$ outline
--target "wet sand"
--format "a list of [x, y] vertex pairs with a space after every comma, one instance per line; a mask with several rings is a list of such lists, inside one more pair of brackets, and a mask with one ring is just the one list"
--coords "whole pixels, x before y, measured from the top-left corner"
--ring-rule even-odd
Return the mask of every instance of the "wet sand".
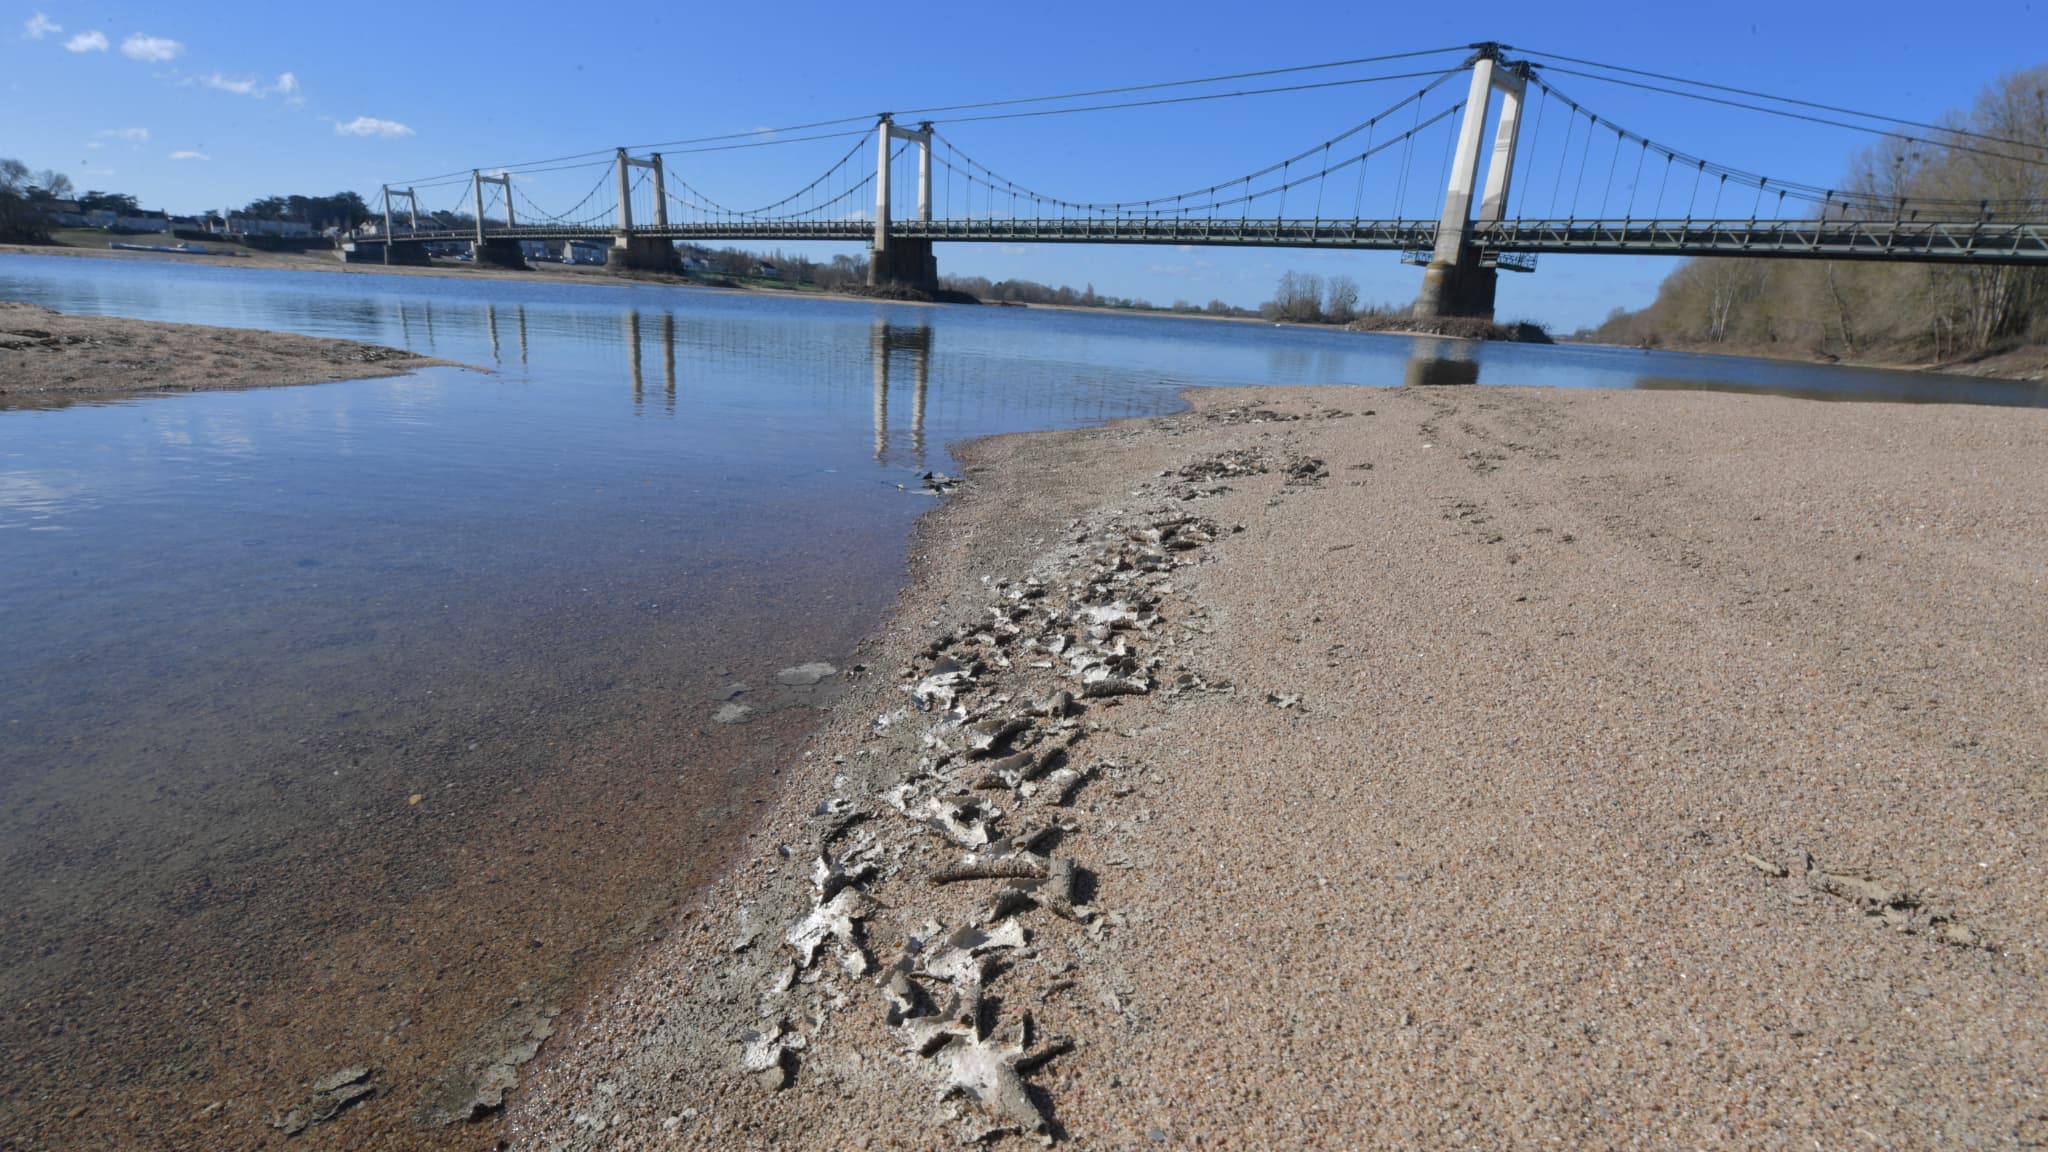
[[1721, 394], [1350, 388], [1199, 392], [1184, 416], [972, 445], [969, 488], [924, 523], [911, 586], [869, 661], [736, 861], [586, 1014], [514, 1106], [509, 1132], [539, 1148], [1024, 1147], [1040, 1135], [1086, 1147], [1920, 1147], [2032, 1145], [2048, 1139], [2043, 818], [2048, 632], [2039, 586], [2048, 565], [2048, 412], [1812, 402]]
[[146, 392], [187, 392], [305, 384], [396, 375], [449, 363], [393, 348], [285, 333], [70, 315], [32, 304], [0, 301], [0, 406], [17, 407], [120, 397]]

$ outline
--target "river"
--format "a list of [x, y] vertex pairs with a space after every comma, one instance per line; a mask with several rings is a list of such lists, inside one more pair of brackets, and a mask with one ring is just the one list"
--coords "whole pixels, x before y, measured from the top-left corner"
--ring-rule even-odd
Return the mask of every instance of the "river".
[[424, 1088], [459, 1076], [508, 1019], [568, 1007], [714, 869], [838, 682], [783, 684], [777, 673], [814, 660], [849, 669], [902, 582], [927, 470], [953, 471], [945, 446], [968, 437], [1168, 412], [1186, 385], [1418, 382], [1773, 391], [1817, 398], [2044, 405], [2038, 385], [1614, 349], [1495, 345], [1153, 317], [1006, 308], [930, 307], [664, 287], [251, 270], [0, 255], [0, 296], [87, 314], [285, 330], [393, 345], [478, 367], [318, 386], [151, 397], [0, 414], [0, 1028], [0, 1145], [181, 1142], [217, 1111], [258, 1118], [290, 1107], [312, 1079], [346, 1065], [375, 1067], [385, 1121], [407, 1124]]

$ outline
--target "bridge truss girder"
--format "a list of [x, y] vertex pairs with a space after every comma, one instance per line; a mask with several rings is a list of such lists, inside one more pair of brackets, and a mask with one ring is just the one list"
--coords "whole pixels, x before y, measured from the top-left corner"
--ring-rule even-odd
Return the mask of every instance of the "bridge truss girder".
[[[1481, 253], [1619, 254], [1833, 259], [1959, 264], [2048, 266], [2048, 224], [1973, 221], [1655, 220], [1563, 220], [1475, 222], [1466, 238]], [[1419, 220], [1237, 219], [1127, 219], [906, 220], [891, 227], [891, 238], [932, 243], [1090, 243], [1312, 248], [1388, 251], [1433, 250], [1437, 246], [1439, 223]], [[872, 241], [872, 223], [862, 220], [772, 223], [693, 223], [633, 229], [632, 238], [709, 243], [740, 241]], [[617, 230], [601, 226], [530, 225], [488, 229], [489, 237], [552, 240], [614, 237]], [[417, 232], [417, 239], [470, 239], [463, 231]]]

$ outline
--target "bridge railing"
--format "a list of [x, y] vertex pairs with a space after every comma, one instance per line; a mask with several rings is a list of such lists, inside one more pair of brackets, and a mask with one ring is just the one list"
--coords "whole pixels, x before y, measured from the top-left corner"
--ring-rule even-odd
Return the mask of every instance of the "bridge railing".
[[[1997, 223], [1986, 220], [1930, 221], [1692, 219], [1536, 220], [1476, 223], [1468, 234], [1472, 244], [1488, 252], [1717, 255], [2048, 265], [2048, 223]], [[1168, 244], [1251, 247], [1315, 247], [1394, 251], [1428, 250], [1436, 243], [1436, 221], [1241, 218], [1195, 219], [1132, 216], [1065, 218], [977, 218], [897, 222], [890, 236], [937, 242]], [[704, 222], [633, 228], [632, 235], [707, 243], [754, 241], [870, 241], [874, 225], [865, 219], [836, 221]], [[485, 227], [488, 239], [612, 239], [618, 231], [598, 226], [523, 225]], [[444, 241], [473, 239], [474, 230], [422, 230], [393, 240]]]
[[2048, 222], [1826, 220], [1622, 220], [1515, 220], [1475, 226], [1472, 241], [1485, 248], [1515, 251], [1741, 255], [1843, 259], [1890, 259], [1929, 262], [1985, 262], [2048, 263]]

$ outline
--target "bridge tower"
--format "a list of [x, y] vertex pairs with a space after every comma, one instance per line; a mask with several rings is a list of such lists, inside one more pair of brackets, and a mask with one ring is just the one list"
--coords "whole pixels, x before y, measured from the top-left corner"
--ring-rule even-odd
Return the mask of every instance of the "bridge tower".
[[1500, 44], [1480, 43], [1470, 62], [1473, 76], [1463, 112], [1436, 243], [1412, 312], [1419, 317], [1459, 316], [1492, 319], [1494, 312], [1497, 268], [1481, 264], [1482, 252], [1468, 241], [1474, 221], [1472, 199], [1477, 180], [1483, 133], [1490, 115], [1493, 93], [1501, 93], [1501, 108], [1476, 221], [1486, 225], [1504, 219], [1512, 175], [1522, 106], [1529, 70], [1527, 63], [1502, 61]]
[[423, 265], [430, 263], [424, 243], [398, 240], [394, 224], [393, 201], [403, 198], [407, 205], [408, 234], [416, 233], [418, 229], [417, 197], [413, 189], [408, 188], [402, 192], [396, 191], [387, 184], [382, 187], [383, 240], [380, 259], [384, 264]]
[[931, 125], [927, 121], [914, 130], [896, 127], [890, 113], [882, 113], [877, 123], [878, 157], [875, 231], [870, 253], [868, 285], [895, 284], [935, 294], [939, 287], [932, 240], [891, 236], [891, 157], [893, 140], [915, 141], [919, 148], [919, 176], [917, 218], [922, 223], [932, 219], [931, 174]]
[[512, 178], [509, 173], [487, 176], [476, 170], [472, 170], [475, 219], [475, 236], [472, 242], [472, 260], [478, 266], [491, 266], [513, 269], [525, 269], [526, 265], [519, 240], [515, 237], [488, 238], [485, 233], [484, 204], [484, 184], [495, 184], [501, 187], [504, 201], [505, 225], [508, 230], [516, 227], [512, 190]]
[[645, 159], [632, 158], [624, 147], [616, 151], [618, 204], [617, 223], [613, 247], [607, 255], [607, 268], [671, 272], [678, 270], [679, 260], [673, 240], [664, 235], [635, 235], [631, 199], [631, 169], [638, 167], [651, 172], [654, 218], [651, 225], [658, 231], [668, 228], [665, 171], [660, 153], [652, 153]]

